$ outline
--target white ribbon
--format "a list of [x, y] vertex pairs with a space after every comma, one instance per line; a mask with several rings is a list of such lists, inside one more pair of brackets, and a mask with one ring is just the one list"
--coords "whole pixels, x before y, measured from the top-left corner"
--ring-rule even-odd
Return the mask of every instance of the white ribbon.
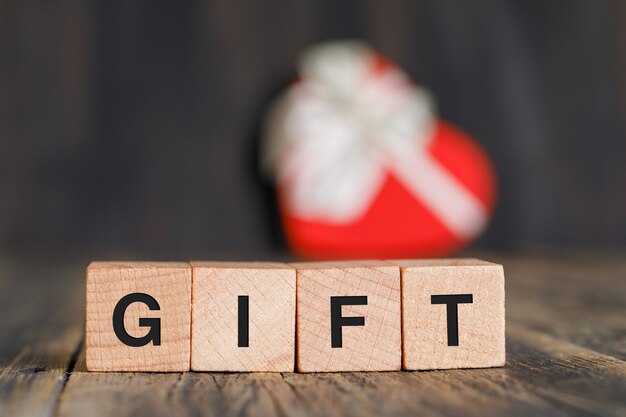
[[379, 74], [372, 74], [375, 56], [367, 46], [354, 42], [334, 42], [312, 48], [303, 55], [300, 67], [301, 81], [290, 89], [271, 111], [268, 121], [263, 163], [284, 187], [289, 211], [299, 218], [339, 225], [354, 222], [363, 216], [382, 187], [387, 173], [391, 173], [454, 234], [462, 238], [472, 238], [483, 229], [487, 221], [487, 211], [483, 204], [426, 151], [436, 122], [428, 95], [413, 85], [399, 69], [390, 68]]

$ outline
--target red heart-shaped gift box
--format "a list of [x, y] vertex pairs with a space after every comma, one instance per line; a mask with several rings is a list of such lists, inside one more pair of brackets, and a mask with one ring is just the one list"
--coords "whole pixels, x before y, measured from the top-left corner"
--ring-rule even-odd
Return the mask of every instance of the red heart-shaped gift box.
[[361, 44], [347, 43], [332, 43], [315, 47], [305, 53], [301, 63], [300, 78], [278, 102], [269, 118], [266, 157], [276, 178], [280, 213], [288, 245], [296, 253], [309, 259], [433, 257], [449, 254], [476, 238], [486, 225], [494, 207], [496, 192], [496, 174], [486, 152], [472, 139], [460, 130], [436, 118], [427, 93], [413, 85], [403, 72], [387, 60]]

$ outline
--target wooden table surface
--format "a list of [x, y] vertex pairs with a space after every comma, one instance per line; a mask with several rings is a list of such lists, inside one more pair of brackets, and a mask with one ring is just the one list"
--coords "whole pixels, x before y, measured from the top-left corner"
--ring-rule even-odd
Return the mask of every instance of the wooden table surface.
[[188, 415], [192, 416], [269, 415], [335, 416], [440, 415], [478, 416], [499, 415], [581, 415], [626, 416], [626, 258], [623, 253], [599, 254], [552, 251], [482, 254], [485, 259], [504, 263], [506, 280], [507, 364], [504, 368], [492, 369], [415, 372], [312, 374], [144, 373], [89, 373], [85, 371], [83, 343], [84, 333], [84, 262], [66, 264], [59, 260], [37, 261], [16, 258], [0, 259], [0, 416], [123, 416]]

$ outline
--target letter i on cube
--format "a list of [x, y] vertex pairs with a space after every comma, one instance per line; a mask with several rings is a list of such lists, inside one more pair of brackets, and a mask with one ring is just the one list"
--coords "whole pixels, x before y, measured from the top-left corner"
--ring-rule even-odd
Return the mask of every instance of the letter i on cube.
[[294, 368], [296, 271], [285, 264], [264, 262], [192, 262], [193, 274], [192, 346], [191, 355], [191, 369], [195, 371], [270, 372], [293, 372]]

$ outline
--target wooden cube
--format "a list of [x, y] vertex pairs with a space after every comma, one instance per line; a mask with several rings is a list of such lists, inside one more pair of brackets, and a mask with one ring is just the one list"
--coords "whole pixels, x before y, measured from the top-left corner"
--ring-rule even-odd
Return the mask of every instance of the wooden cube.
[[402, 281], [403, 353], [403, 368], [409, 370], [448, 369], [453, 368], [477, 368], [503, 366], [505, 362], [505, 338], [504, 273], [501, 265], [474, 259], [441, 259], [437, 260], [396, 261], [401, 267]]
[[91, 371], [185, 371], [190, 369], [191, 270], [191, 265], [184, 263], [117, 262], [92, 262], [87, 269], [86, 360], [87, 369]]
[[355, 262], [301, 263], [290, 264], [297, 269], [297, 368], [301, 372], [358, 371], [392, 371], [401, 369], [401, 315], [400, 274], [399, 267], [375, 261]]
[[198, 371], [238, 371], [293, 372], [295, 360], [295, 297], [296, 271], [285, 264], [275, 263], [262, 263], [192, 262], [193, 272], [192, 348], [191, 369]]

